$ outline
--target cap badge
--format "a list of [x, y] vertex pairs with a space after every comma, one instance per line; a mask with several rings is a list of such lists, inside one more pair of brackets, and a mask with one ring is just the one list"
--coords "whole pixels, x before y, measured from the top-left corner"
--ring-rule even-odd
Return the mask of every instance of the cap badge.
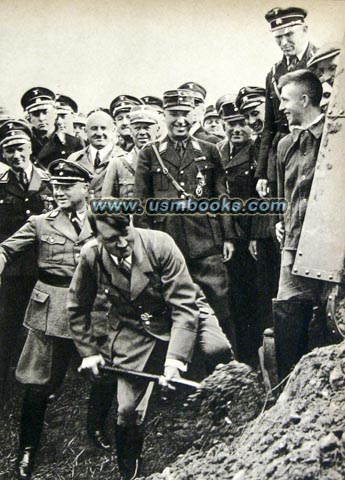
[[279, 25], [283, 23], [282, 19], [280, 18], [279, 17], [276, 21], [276, 24]]

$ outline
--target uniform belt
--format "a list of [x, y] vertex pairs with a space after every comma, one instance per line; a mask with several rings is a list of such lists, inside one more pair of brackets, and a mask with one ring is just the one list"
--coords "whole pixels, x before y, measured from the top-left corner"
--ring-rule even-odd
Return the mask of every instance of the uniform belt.
[[49, 285], [53, 286], [62, 287], [69, 287], [70, 284], [73, 277], [67, 276], [56, 275], [43, 270], [39, 269], [38, 275], [38, 279], [42, 282]]

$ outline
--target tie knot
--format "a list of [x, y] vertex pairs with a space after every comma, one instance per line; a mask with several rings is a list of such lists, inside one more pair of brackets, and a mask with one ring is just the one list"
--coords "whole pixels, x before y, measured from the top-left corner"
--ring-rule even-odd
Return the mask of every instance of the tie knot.
[[290, 71], [294, 70], [299, 61], [297, 56], [295, 55], [290, 57], [289, 58], [288, 71]]
[[19, 173], [19, 180], [21, 184], [24, 188], [26, 188], [29, 182], [28, 183], [28, 178], [25, 171], [23, 170], [22, 169]]

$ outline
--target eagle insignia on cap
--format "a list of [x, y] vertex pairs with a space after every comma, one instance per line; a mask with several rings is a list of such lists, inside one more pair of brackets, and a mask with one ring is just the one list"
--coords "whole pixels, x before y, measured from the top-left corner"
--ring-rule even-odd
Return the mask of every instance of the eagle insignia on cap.
[[274, 16], [275, 15], [279, 15], [278, 14], [280, 10], [279, 8], [275, 8], [273, 11]]
[[36, 95], [40, 94], [39, 93], [39, 90], [35, 89], [37, 90], [33, 90], [33, 94]]
[[7, 128], [10, 129], [14, 128], [13, 127], [13, 123], [9, 123], [8, 125], [7, 123]]

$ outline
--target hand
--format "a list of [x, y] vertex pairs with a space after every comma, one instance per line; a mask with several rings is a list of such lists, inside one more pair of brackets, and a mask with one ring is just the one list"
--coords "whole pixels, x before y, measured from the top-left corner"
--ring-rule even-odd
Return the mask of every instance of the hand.
[[279, 243], [282, 245], [284, 239], [285, 229], [283, 222], [278, 222], [275, 226], [276, 237]]
[[248, 249], [251, 255], [254, 259], [255, 260], [257, 260], [257, 244], [256, 240], [251, 240], [249, 244], [249, 245]]
[[167, 366], [166, 366], [164, 370], [164, 376], [161, 376], [159, 380], [159, 384], [163, 387], [175, 390], [175, 387], [168, 381], [174, 378], [179, 378], [181, 377], [179, 369], [177, 367]]
[[235, 249], [234, 244], [230, 241], [225, 241], [223, 245], [223, 262], [226, 262], [230, 260], [232, 256]]
[[98, 366], [103, 366], [105, 365], [105, 361], [102, 355], [98, 354], [100, 355], [94, 355], [83, 358], [82, 362], [79, 368], [78, 367], [78, 372], [81, 372], [85, 370], [91, 370], [93, 375], [97, 376], [100, 374]]
[[266, 179], [259, 179], [257, 182], [256, 186], [256, 190], [261, 198], [265, 197], [268, 195], [269, 191], [268, 184], [268, 180]]

